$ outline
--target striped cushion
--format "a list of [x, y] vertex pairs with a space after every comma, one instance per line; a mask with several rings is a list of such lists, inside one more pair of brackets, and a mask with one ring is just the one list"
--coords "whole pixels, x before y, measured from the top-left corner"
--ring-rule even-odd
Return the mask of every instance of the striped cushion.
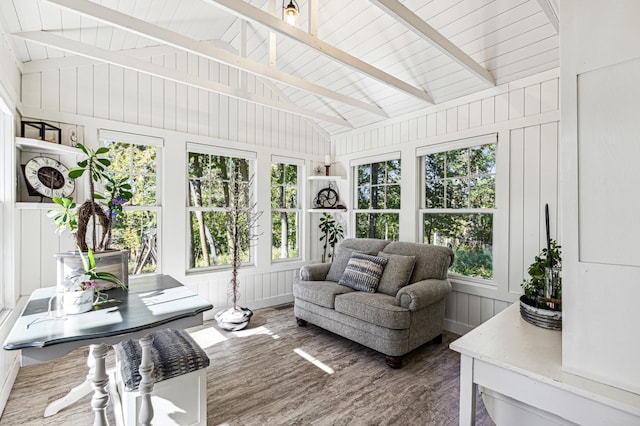
[[343, 274], [338, 284], [352, 288], [358, 291], [362, 291], [375, 293], [381, 277], [388, 260], [387, 258], [380, 257], [354, 252], [351, 256]]
[[[209, 367], [209, 359], [206, 353], [185, 330], [164, 329], [152, 332], [153, 338], [153, 343], [151, 347], [151, 356], [154, 367], [153, 372], [154, 382], [159, 382], [204, 368]], [[114, 346], [115, 352], [120, 365], [120, 372], [126, 391], [136, 390], [142, 380], [138, 370], [141, 362], [141, 347], [136, 340], [128, 339]]]

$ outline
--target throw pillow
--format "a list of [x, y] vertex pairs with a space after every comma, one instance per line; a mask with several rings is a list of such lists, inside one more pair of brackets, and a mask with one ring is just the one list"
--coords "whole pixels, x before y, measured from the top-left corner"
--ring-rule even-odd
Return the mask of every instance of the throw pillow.
[[352, 288], [358, 291], [362, 291], [375, 293], [388, 260], [386, 258], [368, 255], [363, 253], [353, 253], [338, 284]]
[[407, 285], [415, 265], [415, 256], [408, 256], [378, 252], [379, 257], [387, 258], [388, 262], [380, 281], [377, 291], [395, 297], [399, 289]]
[[325, 279], [328, 281], [339, 282], [339, 281], [343, 274], [351, 256], [356, 250], [344, 247], [338, 246], [334, 254], [332, 263], [328, 273]]

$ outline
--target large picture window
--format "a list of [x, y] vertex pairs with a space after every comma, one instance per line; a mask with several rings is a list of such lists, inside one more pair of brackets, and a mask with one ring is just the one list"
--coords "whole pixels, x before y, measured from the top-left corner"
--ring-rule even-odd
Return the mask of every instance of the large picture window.
[[293, 161], [285, 159], [276, 159], [271, 165], [271, 187], [272, 259], [295, 259], [300, 257], [299, 248], [299, 233], [301, 210], [299, 196], [299, 186], [300, 166]]
[[363, 238], [375, 238], [391, 240], [398, 240], [399, 232], [401, 164], [400, 159], [390, 159], [388, 160], [371, 162], [355, 165], [356, 188], [355, 231], [356, 237]]
[[423, 239], [425, 243], [448, 246], [455, 251], [455, 261], [449, 272], [474, 278], [493, 279], [493, 219], [495, 211], [496, 138], [493, 136], [471, 141], [460, 141], [457, 145], [464, 145], [452, 150], [429, 153], [423, 156], [423, 206], [422, 210], [423, 222]]
[[[125, 133], [120, 137], [104, 141], [110, 148], [109, 154], [111, 163], [108, 173], [117, 178], [126, 178], [132, 186], [133, 198], [123, 206], [123, 211], [121, 215], [116, 217], [113, 225], [111, 247], [119, 249], [130, 249], [129, 274], [135, 274], [159, 272], [159, 248], [158, 228], [160, 209], [159, 196], [159, 180], [160, 146], [141, 143], [130, 143]], [[136, 134], [131, 139], [139, 139]]]
[[[201, 153], [190, 147], [188, 154], [188, 178], [189, 204], [187, 208], [189, 223], [189, 270], [199, 270], [232, 265], [232, 254], [230, 249], [229, 212], [233, 202], [233, 190], [242, 191], [240, 198], [242, 202], [251, 204], [253, 195], [249, 193], [249, 182], [252, 177], [255, 160], [225, 152], [225, 155], [218, 155], [204, 147]], [[239, 220], [240, 232], [240, 258], [242, 263], [251, 262], [251, 244], [250, 231], [245, 213]]]

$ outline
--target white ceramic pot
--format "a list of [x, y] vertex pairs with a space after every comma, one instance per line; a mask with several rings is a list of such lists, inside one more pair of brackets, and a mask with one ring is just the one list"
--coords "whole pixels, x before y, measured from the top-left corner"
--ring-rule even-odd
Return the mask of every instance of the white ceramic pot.
[[93, 308], [94, 292], [94, 288], [90, 288], [82, 291], [66, 292], [63, 295], [63, 308], [65, 314], [77, 314], [87, 312]]

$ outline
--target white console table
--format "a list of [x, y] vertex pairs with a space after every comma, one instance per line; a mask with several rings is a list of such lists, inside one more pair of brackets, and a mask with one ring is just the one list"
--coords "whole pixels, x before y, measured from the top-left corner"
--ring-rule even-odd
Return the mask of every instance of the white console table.
[[[475, 425], [475, 396], [478, 385], [514, 400], [532, 412], [537, 411], [567, 424], [592, 425], [640, 425], [640, 395], [616, 388], [562, 371], [561, 332], [548, 330], [529, 324], [520, 317], [519, 304], [516, 303], [452, 343], [449, 347], [461, 354], [460, 375], [460, 425]], [[500, 419], [494, 419], [500, 426]], [[630, 368], [640, 368], [636, 364]]]

